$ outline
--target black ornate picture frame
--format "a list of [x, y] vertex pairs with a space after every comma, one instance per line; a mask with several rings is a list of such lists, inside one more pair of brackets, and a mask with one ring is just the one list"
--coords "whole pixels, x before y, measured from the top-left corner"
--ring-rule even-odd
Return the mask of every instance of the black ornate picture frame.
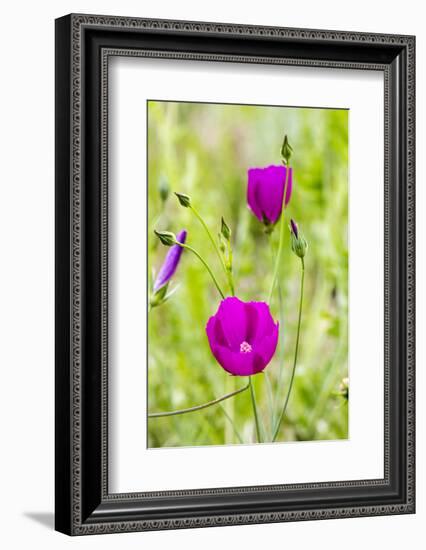
[[[56, 446], [56, 530], [71, 535], [78, 535], [164, 529], [415, 513], [414, 391], [415, 335], [415, 258], [415, 37], [408, 36], [132, 18], [72, 14], [56, 20]], [[384, 128], [385, 299], [384, 468], [384, 479], [284, 485], [237, 487], [144, 493], [117, 494], [108, 492], [108, 321], [107, 234], [108, 167], [107, 144], [108, 105], [107, 82], [109, 57], [122, 56], [302, 66], [382, 71], [384, 75]]]

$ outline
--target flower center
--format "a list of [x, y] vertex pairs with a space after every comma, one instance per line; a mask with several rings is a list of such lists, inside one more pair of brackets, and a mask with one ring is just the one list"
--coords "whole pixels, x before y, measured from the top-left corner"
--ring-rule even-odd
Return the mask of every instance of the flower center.
[[240, 344], [240, 352], [243, 353], [248, 353], [252, 352], [252, 347], [248, 342], [244, 341]]

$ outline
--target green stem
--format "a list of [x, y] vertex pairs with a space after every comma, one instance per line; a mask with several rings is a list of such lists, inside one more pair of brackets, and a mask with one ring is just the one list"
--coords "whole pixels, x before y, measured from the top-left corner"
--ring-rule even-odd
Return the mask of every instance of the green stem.
[[[282, 383], [284, 367], [285, 357], [284, 345], [282, 345], [280, 353], [279, 362], [279, 371], [277, 384], [278, 392], [281, 387]], [[278, 289], [279, 308], [280, 316], [279, 315], [280, 322], [280, 326], [284, 326], [284, 322], [283, 299], [281, 286], [278, 280], [277, 290]], [[274, 401], [274, 410], [277, 403], [277, 399], [278, 395], [276, 395]]]
[[[270, 408], [271, 408], [271, 423], [270, 421], [271, 439], [274, 430], [275, 422], [275, 411], [276, 407], [277, 395], [281, 386], [282, 373], [284, 360], [284, 355], [283, 351], [284, 346], [281, 346], [280, 350], [279, 365], [279, 372], [277, 386], [277, 390], [276, 394], [273, 398], [271, 397], [272, 404]], [[280, 280], [278, 279], [277, 283], [277, 287], [279, 302], [279, 314], [280, 326], [283, 326], [284, 322], [284, 319], [282, 303], [282, 294]], [[268, 233], [267, 236], [269, 242], [271, 254], [271, 260], [272, 264], [274, 263], [275, 251], [273, 246], [272, 233]], [[265, 371], [265, 375], [267, 376], [269, 372]], [[272, 395], [272, 388], [270, 387], [270, 391]], [[271, 302], [269, 302], [271, 308]], [[270, 381], [269, 386], [271, 386]]]
[[280, 222], [280, 228], [279, 245], [275, 265], [272, 281], [267, 302], [269, 305], [271, 302], [272, 296], [278, 274], [281, 258], [284, 241], [284, 229], [285, 225], [284, 222], [285, 202], [286, 190], [289, 178], [290, 169], [287, 165], [286, 176], [286, 180], [284, 185], [284, 189], [282, 203], [282, 208]]
[[232, 256], [232, 248], [231, 243], [232, 242], [228, 241], [228, 256], [229, 268], [230, 269], [226, 268], [229, 286], [230, 286], [231, 294], [233, 296], [235, 296], [235, 290], [233, 277], [232, 266], [233, 257]]
[[250, 376], [249, 379], [249, 384], [252, 403], [255, 420], [257, 442], [261, 442], [261, 438], [259, 421], [257, 408], [255, 395], [253, 386], [252, 381], [252, 376]]
[[153, 413], [148, 413], [148, 418], [154, 418], [170, 416], [178, 415], [193, 412], [210, 407], [219, 403], [236, 395], [245, 391], [249, 388], [250, 384], [249, 382], [247, 385], [241, 388], [230, 393], [224, 395], [218, 398], [203, 404], [188, 408], [165, 412]]
[[209, 273], [218, 291], [222, 298], [224, 300], [225, 296], [218, 283], [211, 269], [207, 263], [197, 251], [189, 245], [181, 243], [177, 241], [176, 242], [175, 244], [177, 244], [183, 248], [189, 250], [197, 256], [198, 258], [203, 264]]
[[277, 423], [273, 436], [272, 441], [274, 442], [278, 435], [283, 418], [285, 414], [289, 399], [293, 384], [297, 362], [299, 343], [301, 322], [302, 308], [303, 303], [304, 281], [304, 276], [305, 272], [304, 265], [304, 260], [305, 259], [301, 258], [302, 271], [301, 280], [301, 285], [299, 307], [298, 323], [296, 341], [294, 359], [290, 382], [284, 405]]
[[207, 225], [202, 217], [195, 208], [191, 204], [190, 208], [194, 214], [200, 222], [204, 228], [217, 254], [228, 281], [232, 295], [235, 294], [233, 282], [232, 277], [227, 269], [223, 258], [218, 246], [209, 229]]

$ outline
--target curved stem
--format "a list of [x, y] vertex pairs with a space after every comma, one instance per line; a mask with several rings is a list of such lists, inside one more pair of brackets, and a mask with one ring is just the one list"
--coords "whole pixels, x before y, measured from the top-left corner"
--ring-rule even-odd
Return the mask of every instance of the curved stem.
[[232, 295], [235, 294], [232, 277], [227, 269], [223, 258], [218, 246], [209, 229], [207, 225], [202, 217], [195, 208], [191, 204], [190, 208], [194, 214], [200, 222], [204, 228], [217, 254], [228, 281]]
[[261, 442], [261, 438], [259, 421], [257, 408], [255, 395], [253, 386], [252, 381], [252, 376], [249, 376], [249, 382], [248, 386], [250, 387], [250, 391], [253, 409], [253, 414], [254, 412], [256, 430], [257, 442]]
[[286, 189], [288, 184], [290, 169], [287, 165], [286, 176], [286, 180], [284, 186], [281, 215], [280, 222], [280, 228], [279, 245], [275, 263], [274, 271], [271, 285], [268, 297], [267, 303], [270, 304], [272, 297], [273, 292], [278, 274], [281, 258], [284, 240], [284, 223], [285, 203]]
[[184, 414], [197, 411], [217, 404], [236, 395], [245, 391], [249, 388], [250, 384], [249, 382], [247, 385], [241, 388], [230, 393], [224, 395], [218, 398], [203, 404], [188, 408], [165, 412], [153, 413], [148, 413], [148, 418], [154, 418]]
[[197, 251], [189, 245], [181, 243], [177, 241], [176, 242], [175, 244], [177, 244], [183, 248], [189, 250], [197, 256], [198, 258], [203, 264], [209, 273], [218, 291], [222, 298], [223, 299], [225, 299], [225, 296], [220, 287], [211, 269], [207, 263]]
[[278, 435], [283, 418], [285, 414], [289, 399], [293, 384], [297, 362], [299, 343], [301, 322], [302, 308], [303, 303], [304, 281], [304, 260], [305, 259], [301, 258], [302, 269], [299, 308], [298, 323], [296, 341], [294, 358], [292, 372], [288, 390], [282, 411], [279, 418], [276, 426], [274, 432], [272, 440], [274, 442]]

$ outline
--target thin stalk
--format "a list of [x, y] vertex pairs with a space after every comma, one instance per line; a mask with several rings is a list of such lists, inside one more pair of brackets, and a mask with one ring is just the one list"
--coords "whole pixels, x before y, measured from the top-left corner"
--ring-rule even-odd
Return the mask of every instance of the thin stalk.
[[[271, 383], [268, 377], [268, 373], [269, 372], [265, 371], [269, 391], [271, 403], [270, 405], [271, 417], [270, 425], [271, 435], [272, 436], [275, 424], [275, 414], [277, 395], [272, 397], [272, 390]], [[283, 309], [282, 304], [282, 294], [280, 280], [279, 278], [277, 281], [277, 287], [279, 302], [279, 316], [280, 326], [282, 327], [284, 323]], [[283, 352], [280, 352], [279, 363], [279, 372], [277, 386], [278, 389], [277, 394], [281, 385], [282, 372], [283, 370], [284, 356]], [[267, 236], [270, 245], [271, 257], [272, 263], [274, 263], [275, 251], [273, 246], [272, 233], [268, 233]], [[283, 350], [284, 346], [282, 344], [280, 350]], [[271, 308], [271, 301], [269, 304]]]
[[[279, 373], [278, 377], [277, 388], [280, 389], [282, 384], [283, 373], [284, 367], [283, 369], [285, 358], [284, 349], [284, 345], [282, 345], [281, 355], [279, 359]], [[278, 291], [279, 300], [280, 322], [280, 326], [284, 326], [283, 298], [281, 286], [279, 280], [277, 285]], [[277, 396], [276, 394], [274, 401], [274, 408], [275, 408]]]
[[278, 435], [283, 418], [285, 414], [289, 399], [293, 384], [297, 362], [299, 343], [301, 322], [302, 308], [303, 303], [304, 281], [304, 275], [305, 271], [304, 266], [304, 260], [305, 259], [301, 258], [302, 271], [301, 280], [301, 285], [299, 307], [298, 323], [296, 341], [294, 358], [292, 371], [289, 386], [284, 405], [277, 423], [273, 436], [272, 441], [274, 442]]
[[181, 243], [177, 241], [176, 241], [175, 245], [176, 244], [185, 249], [187, 249], [194, 253], [203, 264], [207, 270], [211, 277], [219, 293], [223, 300], [225, 296], [218, 283], [211, 269], [207, 263], [197, 251], [189, 245]]
[[217, 404], [236, 395], [245, 391], [249, 388], [250, 384], [249, 382], [247, 385], [239, 389], [208, 402], [193, 407], [171, 411], [166, 412], [152, 413], [148, 413], [148, 418], [154, 418], [170, 416], [178, 415], [193, 412], [204, 409]]
[[235, 295], [235, 292], [232, 277], [229, 271], [226, 266], [223, 258], [218, 246], [209, 229], [207, 225], [202, 217], [192, 205], [189, 207], [200, 222], [205, 230], [217, 254], [228, 281], [232, 295]]
[[267, 301], [269, 305], [271, 302], [273, 292], [278, 274], [281, 258], [284, 241], [284, 231], [285, 223], [284, 225], [285, 201], [286, 191], [288, 183], [289, 177], [290, 169], [287, 165], [286, 176], [286, 180], [284, 186], [281, 215], [280, 220], [280, 227], [279, 244], [274, 270], [272, 281]]
[[252, 403], [253, 411], [255, 419], [257, 442], [261, 442], [261, 438], [259, 421], [257, 407], [256, 403], [256, 399], [252, 382], [252, 376], [249, 376], [249, 385]]
[[232, 297], [233, 296], [235, 296], [235, 289], [233, 276], [232, 267], [233, 256], [232, 255], [232, 248], [231, 243], [232, 242], [228, 241], [228, 256], [229, 268], [226, 268], [227, 272], [228, 281], [230, 288]]
[[233, 275], [232, 268], [232, 250], [231, 245], [228, 241], [228, 250], [230, 267], [229, 271], [227, 268], [227, 270], [228, 281], [230, 288], [232, 297], [233, 296], [235, 296], [235, 291]]

